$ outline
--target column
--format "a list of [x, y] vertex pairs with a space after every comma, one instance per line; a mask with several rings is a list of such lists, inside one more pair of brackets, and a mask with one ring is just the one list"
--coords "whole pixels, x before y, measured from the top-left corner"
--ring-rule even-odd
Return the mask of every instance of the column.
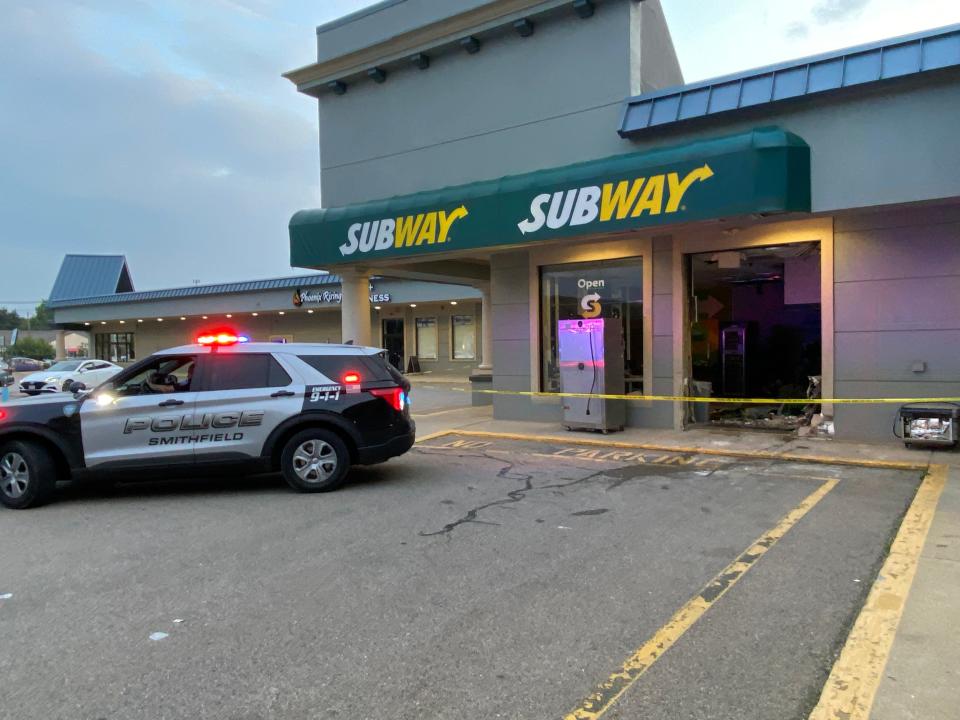
[[481, 292], [482, 296], [481, 303], [481, 335], [482, 339], [481, 346], [481, 362], [477, 369], [486, 372], [492, 372], [493, 366], [493, 342], [492, 319], [491, 290], [489, 283], [477, 287]]
[[369, 300], [369, 272], [362, 269], [350, 269], [341, 273], [341, 289], [342, 293], [341, 310], [342, 340], [345, 343], [352, 340], [353, 344], [368, 346], [372, 344], [371, 331], [371, 308]]
[[57, 329], [55, 339], [55, 358], [59, 360], [66, 357], [65, 334], [67, 333], [62, 329]]

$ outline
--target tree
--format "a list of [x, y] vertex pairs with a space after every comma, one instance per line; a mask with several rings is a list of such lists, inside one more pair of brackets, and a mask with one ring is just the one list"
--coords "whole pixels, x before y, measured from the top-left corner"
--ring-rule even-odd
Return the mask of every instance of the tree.
[[26, 321], [30, 330], [51, 329], [53, 326], [53, 314], [46, 304], [46, 300], [42, 300], [36, 307], [34, 316]]
[[0, 330], [9, 330], [21, 328], [23, 320], [15, 309], [11, 311], [4, 308], [0, 308]]
[[48, 342], [39, 338], [27, 337], [19, 339], [15, 344], [8, 347], [4, 353], [9, 357], [24, 357], [39, 360], [50, 359], [55, 356], [55, 351], [52, 345]]

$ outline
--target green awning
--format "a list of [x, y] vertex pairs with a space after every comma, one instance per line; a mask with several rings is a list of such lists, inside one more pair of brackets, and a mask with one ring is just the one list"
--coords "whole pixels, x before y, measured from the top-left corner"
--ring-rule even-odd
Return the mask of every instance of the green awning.
[[646, 152], [620, 155], [593, 161], [350, 206], [297, 212], [290, 221], [291, 266], [318, 268], [401, 257], [432, 257], [439, 253], [527, 243], [757, 213], [810, 212], [811, 200], [809, 146], [798, 136], [778, 128], [761, 128], [749, 132]]

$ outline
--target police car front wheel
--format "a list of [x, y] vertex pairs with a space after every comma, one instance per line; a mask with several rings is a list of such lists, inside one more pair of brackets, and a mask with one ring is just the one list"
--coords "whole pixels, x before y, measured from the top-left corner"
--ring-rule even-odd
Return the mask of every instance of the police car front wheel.
[[350, 457], [348, 448], [342, 439], [334, 433], [320, 428], [313, 428], [296, 433], [286, 444], [281, 456], [281, 468], [283, 476], [290, 486], [301, 492], [321, 492], [335, 489], [343, 482], [350, 465]]
[[56, 485], [56, 466], [43, 447], [33, 442], [17, 440], [0, 444], [0, 503], [9, 508], [23, 509], [48, 502], [53, 496]]

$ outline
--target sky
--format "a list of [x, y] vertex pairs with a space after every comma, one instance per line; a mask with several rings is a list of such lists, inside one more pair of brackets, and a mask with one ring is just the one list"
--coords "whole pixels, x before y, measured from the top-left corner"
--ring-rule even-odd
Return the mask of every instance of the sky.
[[[320, 205], [316, 101], [297, 92], [281, 73], [310, 63], [316, 54], [314, 26], [367, 5], [370, 0], [5, 0], [0, 28], [0, 223], [0, 305], [28, 314], [49, 293], [64, 253], [125, 253], [137, 290], [298, 274], [288, 264], [287, 222], [295, 210]], [[661, 0], [685, 78], [688, 82], [960, 21], [960, 3], [950, 0]]]

